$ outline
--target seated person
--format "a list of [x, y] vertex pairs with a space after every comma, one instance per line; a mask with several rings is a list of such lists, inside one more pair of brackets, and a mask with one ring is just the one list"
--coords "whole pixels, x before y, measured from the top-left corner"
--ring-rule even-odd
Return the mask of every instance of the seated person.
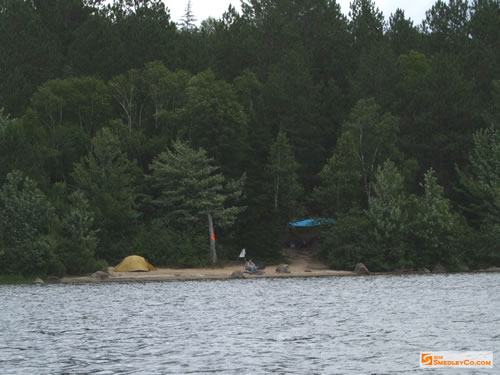
[[255, 272], [257, 270], [256, 265], [251, 261], [253, 260], [249, 260], [246, 264], [245, 269], [251, 272]]

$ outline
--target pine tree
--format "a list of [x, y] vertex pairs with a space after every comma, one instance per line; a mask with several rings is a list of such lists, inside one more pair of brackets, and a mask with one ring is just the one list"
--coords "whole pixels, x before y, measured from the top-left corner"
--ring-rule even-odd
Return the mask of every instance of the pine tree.
[[83, 191], [95, 215], [96, 226], [100, 231], [98, 236], [100, 244], [96, 251], [98, 257], [110, 261], [116, 261], [126, 254], [127, 248], [123, 245], [132, 233], [138, 215], [135, 202], [136, 194], [134, 186], [136, 164], [128, 160], [126, 154], [122, 151], [119, 139], [113, 134], [109, 128], [104, 128], [93, 138], [89, 154], [76, 164], [72, 175], [78, 188]]
[[319, 175], [321, 182], [319, 186], [315, 188], [313, 195], [315, 201], [325, 214], [340, 216], [346, 213], [353, 207], [360, 207], [360, 200], [362, 195], [361, 172], [360, 165], [356, 151], [354, 140], [350, 132], [346, 132], [341, 135], [337, 142], [337, 146], [334, 153], [323, 168]]
[[195, 150], [187, 144], [176, 140], [171, 149], [158, 155], [153, 161], [150, 167], [153, 174], [149, 177], [152, 187], [159, 193], [152, 200], [152, 204], [161, 212], [160, 218], [165, 220], [168, 226], [182, 230], [199, 228], [203, 220], [208, 219], [209, 234], [211, 249], [211, 259], [214, 264], [218, 261], [215, 246], [214, 219], [219, 227], [231, 226], [243, 208], [236, 205], [243, 192], [244, 177], [238, 181], [228, 181], [214, 164], [214, 160], [208, 157], [204, 149]]
[[302, 188], [298, 181], [297, 170], [299, 165], [295, 160], [292, 149], [285, 132], [281, 130], [278, 134], [275, 142], [271, 147], [267, 169], [272, 192], [272, 208], [280, 213], [281, 219], [285, 222], [289, 220], [296, 205], [298, 199], [302, 192]]
[[14, 171], [8, 174], [5, 184], [0, 191], [0, 242], [4, 249], [0, 259], [1, 271], [9, 273], [42, 274], [46, 273], [52, 256], [47, 238], [49, 224], [53, 216], [53, 208], [43, 193], [39, 190], [34, 181], [27, 177], [21, 171]]
[[192, 30], [196, 29], [196, 27], [195, 23], [197, 20], [193, 13], [191, 0], [188, 0], [186, 4], [184, 15], [182, 16], [181, 21], [179, 24], [180, 28], [184, 31], [192, 31]]

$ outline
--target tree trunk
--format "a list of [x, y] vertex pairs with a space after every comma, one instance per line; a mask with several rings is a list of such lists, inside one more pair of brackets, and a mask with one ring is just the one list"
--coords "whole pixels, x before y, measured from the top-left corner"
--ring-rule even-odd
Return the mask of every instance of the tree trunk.
[[213, 222], [211, 214], [208, 214], [208, 223], [209, 231], [210, 243], [211, 255], [212, 263], [215, 264], [217, 263], [217, 257], [215, 243], [215, 237], [213, 225]]

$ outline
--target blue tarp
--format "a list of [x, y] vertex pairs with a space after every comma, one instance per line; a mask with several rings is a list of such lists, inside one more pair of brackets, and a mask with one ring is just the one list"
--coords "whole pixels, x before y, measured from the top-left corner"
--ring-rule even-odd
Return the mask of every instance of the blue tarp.
[[289, 222], [288, 224], [289, 226], [298, 227], [312, 227], [319, 226], [325, 224], [329, 224], [333, 223], [333, 219], [329, 218], [317, 218], [315, 219], [308, 219], [300, 221], [294, 222]]

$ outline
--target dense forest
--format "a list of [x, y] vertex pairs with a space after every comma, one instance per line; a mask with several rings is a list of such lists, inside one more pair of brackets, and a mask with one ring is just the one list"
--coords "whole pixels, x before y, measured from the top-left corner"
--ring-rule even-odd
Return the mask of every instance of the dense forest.
[[[439, 263], [454, 271], [500, 264], [500, 0], [437, 0], [418, 26], [400, 10], [385, 18], [372, 0], [353, 0], [346, 16], [334, 0], [243, 0], [240, 13], [230, 6], [220, 19], [208, 19], [196, 25], [189, 6], [180, 24], [173, 23], [167, 6], [161, 0], [0, 0], [0, 273], [35, 274], [81, 274], [101, 268], [133, 253], [145, 256], [153, 265], [195, 266], [236, 257], [243, 246], [252, 257], [277, 260], [289, 220], [326, 216], [335, 220], [322, 234], [321, 254], [332, 268], [349, 268], [361, 261], [374, 270], [429, 267]], [[215, 226], [217, 253], [210, 251], [208, 224]]]

